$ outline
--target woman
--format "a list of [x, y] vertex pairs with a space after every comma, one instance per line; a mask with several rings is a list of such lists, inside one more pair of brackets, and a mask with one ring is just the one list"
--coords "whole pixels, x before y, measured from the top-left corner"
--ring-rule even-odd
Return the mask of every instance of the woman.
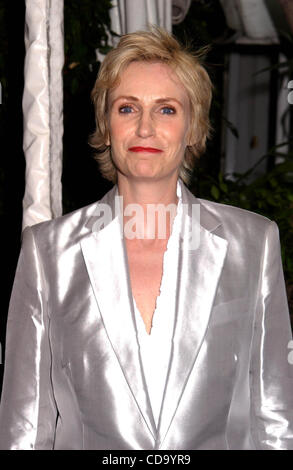
[[211, 97], [211, 83], [199, 59], [182, 48], [175, 39], [162, 29], [154, 28], [149, 32], [137, 32], [122, 37], [117, 47], [109, 53], [101, 67], [93, 93], [98, 128], [90, 141], [97, 150], [102, 175], [117, 184], [99, 202], [57, 219], [25, 229], [9, 312], [4, 384], [1, 406], [1, 449], [292, 449], [292, 368], [287, 359], [290, 328], [276, 224], [261, 216], [238, 208], [196, 199], [185, 186], [195, 158], [203, 152], [209, 129], [208, 115]]

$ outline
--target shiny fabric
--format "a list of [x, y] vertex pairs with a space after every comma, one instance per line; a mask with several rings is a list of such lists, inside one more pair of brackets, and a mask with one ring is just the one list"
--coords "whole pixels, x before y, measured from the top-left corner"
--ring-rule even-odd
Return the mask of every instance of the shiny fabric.
[[[200, 204], [200, 246], [192, 251], [182, 242], [176, 298], [177, 306], [171, 358], [161, 412], [157, 429], [152, 413], [139, 350], [125, 246], [122, 238], [119, 215], [98, 231], [92, 230], [96, 221], [96, 203], [60, 218], [24, 230], [22, 249], [16, 274], [9, 312], [3, 392], [0, 410], [0, 440], [2, 449], [245, 449], [293, 449], [293, 367], [288, 360], [288, 342], [292, 339], [282, 270], [277, 225], [266, 218], [237, 208], [197, 199], [182, 185], [182, 202], [188, 206], [188, 213], [184, 215], [186, 227], [190, 228], [192, 204]], [[114, 197], [118, 189], [114, 187], [100, 202], [108, 204], [114, 209]]]

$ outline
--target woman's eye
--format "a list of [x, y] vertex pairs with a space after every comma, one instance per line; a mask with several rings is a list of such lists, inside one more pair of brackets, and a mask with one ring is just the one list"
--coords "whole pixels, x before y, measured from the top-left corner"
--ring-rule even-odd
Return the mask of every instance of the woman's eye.
[[176, 111], [175, 110], [173, 107], [166, 106], [161, 109], [163, 115], [164, 114], [175, 114]]
[[126, 105], [125, 106], [121, 106], [119, 109], [119, 112], [125, 114], [131, 113], [132, 109], [130, 106]]

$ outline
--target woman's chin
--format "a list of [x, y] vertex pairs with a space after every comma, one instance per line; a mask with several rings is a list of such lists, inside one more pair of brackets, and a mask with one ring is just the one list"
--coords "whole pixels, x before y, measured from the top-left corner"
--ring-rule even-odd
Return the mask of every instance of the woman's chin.
[[159, 177], [160, 173], [159, 169], [157, 169], [147, 164], [141, 164], [134, 167], [136, 168], [131, 169], [131, 175], [132, 177], [141, 178], [146, 178], [146, 179]]
[[124, 171], [119, 170], [124, 176], [124, 177], [132, 180], [143, 181], [148, 181], [152, 180], [154, 181], [173, 177], [175, 172], [179, 173], [178, 172], [178, 168], [165, 168], [153, 165], [147, 164], [149, 163], [139, 162], [141, 163], [124, 169]]

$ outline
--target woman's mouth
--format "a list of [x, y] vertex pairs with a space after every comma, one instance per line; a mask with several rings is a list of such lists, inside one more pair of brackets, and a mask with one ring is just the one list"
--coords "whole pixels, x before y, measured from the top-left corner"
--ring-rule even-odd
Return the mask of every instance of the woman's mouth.
[[162, 152], [162, 150], [156, 148], [148, 147], [144, 147], [136, 146], [128, 149], [129, 151], [134, 152], [142, 152], [155, 153]]

